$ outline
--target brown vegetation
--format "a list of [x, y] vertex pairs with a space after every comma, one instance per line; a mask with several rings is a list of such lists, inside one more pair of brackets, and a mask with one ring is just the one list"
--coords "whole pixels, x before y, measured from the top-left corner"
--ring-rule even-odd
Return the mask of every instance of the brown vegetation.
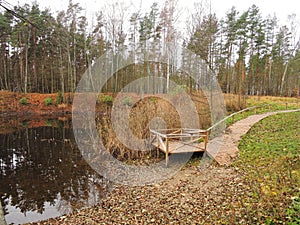
[[[0, 117], [30, 117], [30, 118], [38, 116], [58, 116], [72, 113], [71, 112], [71, 104], [64, 104], [62, 108], [61, 105], [56, 103], [57, 94], [51, 94], [29, 93], [25, 95], [19, 93], [4, 91], [0, 91]], [[47, 98], [51, 98], [52, 102], [48, 105], [46, 105], [45, 101]], [[23, 104], [19, 101], [23, 98], [26, 98], [27, 104]], [[71, 95], [69, 94], [65, 94], [65, 100]]]

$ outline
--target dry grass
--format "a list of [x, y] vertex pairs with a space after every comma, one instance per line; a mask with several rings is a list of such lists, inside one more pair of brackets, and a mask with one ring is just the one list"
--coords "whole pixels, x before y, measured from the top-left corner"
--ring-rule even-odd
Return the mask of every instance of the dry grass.
[[[123, 99], [121, 103], [120, 109], [125, 110], [129, 117], [129, 123], [126, 116], [124, 118], [124, 112], [117, 113], [122, 110], [117, 109], [114, 119], [118, 121], [117, 126], [121, 126], [116, 129], [123, 129], [123, 124], [128, 123], [132, 133], [128, 132], [122, 135], [122, 139], [129, 142], [132, 138], [132, 135], [140, 139], [149, 139], [150, 133], [149, 129], [151, 125], [157, 128], [177, 128], [181, 128], [181, 119], [179, 114], [173, 104], [174, 104], [184, 110], [188, 108], [189, 101], [188, 103], [184, 98], [186, 97], [179, 94], [168, 96], [171, 99], [165, 100], [167, 96], [160, 95], [155, 97], [153, 96], [146, 96], [141, 100], [135, 103], [136, 96], [132, 94]], [[99, 104], [104, 104], [107, 111], [105, 115], [101, 114], [96, 118], [99, 133], [106, 148], [110, 150], [110, 153], [120, 160], [130, 160], [156, 158], [163, 157], [157, 151], [156, 149], [150, 149], [153, 147], [147, 142], [136, 147], [139, 151], [132, 150], [124, 145], [118, 138], [111, 123], [112, 118], [111, 115], [112, 105], [108, 102], [103, 101]], [[203, 95], [194, 93], [191, 98], [196, 108], [201, 128], [209, 127], [211, 122], [209, 105], [207, 100]], [[195, 120], [191, 118], [186, 118], [192, 124]]]
[[260, 105], [269, 104], [276, 109], [291, 109], [300, 108], [300, 98], [292, 97], [285, 97], [267, 96], [247, 96], [247, 100], [246, 101], [248, 106]]
[[[181, 119], [177, 110], [175, 109], [174, 104], [183, 109], [187, 109], [189, 104], [185, 97], [179, 93], [170, 96], [173, 104], [166, 100], [166, 96], [162, 94], [157, 96], [145, 95], [143, 99], [139, 100], [139, 97], [132, 93], [125, 96], [118, 96], [122, 105], [116, 106], [123, 108], [129, 116], [129, 121], [128, 117], [124, 117], [124, 111], [120, 115], [116, 115], [114, 119], [118, 121], [116, 129], [123, 129], [123, 124], [128, 123], [130, 128], [130, 132], [126, 132], [122, 137], [123, 142], [116, 137], [119, 136], [115, 133], [111, 123], [111, 111], [116, 99], [116, 95], [113, 98], [112, 94], [100, 95], [99, 105], [106, 110], [104, 114], [103, 112], [96, 118], [99, 133], [105, 146], [110, 152], [115, 157], [123, 161], [140, 160], [142, 161], [150, 159], [154, 160], [163, 157], [156, 149], [152, 149], [148, 141], [136, 146], [135, 150], [131, 150], [132, 148], [127, 147], [123, 144], [124, 140], [129, 143], [133, 135], [140, 139], [149, 139], [150, 134], [149, 129], [151, 124], [156, 120], [156, 127], [159, 123], [160, 128], [181, 128]], [[227, 112], [230, 113], [235, 112], [250, 106], [257, 105], [271, 104], [271, 110], [300, 108], [300, 99], [294, 98], [271, 97], [267, 96], [265, 97], [249, 96], [245, 97], [231, 94], [224, 94], [224, 98]], [[201, 128], [207, 128], [211, 126], [211, 115], [210, 106], [207, 99], [203, 93], [198, 93], [194, 92], [190, 97], [196, 108]], [[213, 113], [219, 114], [218, 111]], [[116, 111], [120, 111], [118, 108]]]
[[239, 97], [238, 95], [228, 94], [224, 94], [224, 97], [226, 104], [227, 111], [237, 111], [244, 108], [252, 106], [257, 106], [261, 105], [268, 104], [279, 107], [279, 106], [293, 108], [299, 108], [300, 106], [300, 98], [292, 97], [287, 97], [267, 96], [242, 96], [239, 104]]
[[226, 106], [226, 110], [229, 112], [235, 112], [243, 109], [247, 107], [246, 98], [245, 96], [240, 96], [232, 94], [224, 94], [224, 98]]

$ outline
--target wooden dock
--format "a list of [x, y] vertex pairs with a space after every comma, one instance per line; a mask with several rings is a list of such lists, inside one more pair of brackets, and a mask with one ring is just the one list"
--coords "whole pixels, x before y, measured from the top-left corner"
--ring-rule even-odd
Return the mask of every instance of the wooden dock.
[[195, 129], [185, 128], [176, 128], [174, 129], [160, 129], [156, 130], [150, 129], [151, 137], [151, 143], [165, 153], [166, 159], [166, 165], [168, 164], [169, 154], [183, 153], [192, 152], [205, 152], [207, 146], [209, 134], [208, 130]]

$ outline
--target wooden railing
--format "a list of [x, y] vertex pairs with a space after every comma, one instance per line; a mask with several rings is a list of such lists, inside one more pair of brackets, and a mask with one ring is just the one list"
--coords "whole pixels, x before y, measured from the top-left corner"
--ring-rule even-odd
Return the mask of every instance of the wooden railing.
[[[151, 137], [151, 143], [161, 150], [165, 153], [166, 165], [168, 164], [169, 156], [170, 152], [171, 153], [196, 152], [201, 151], [205, 152], [207, 146], [209, 134], [210, 133], [206, 130], [186, 128], [177, 128], [173, 129], [150, 129]], [[200, 142], [203, 137], [204, 146], [202, 148]], [[174, 143], [178, 143], [175, 146]], [[187, 147], [189, 148], [182, 148]]]
[[[200, 142], [198, 141], [202, 138], [204, 138], [204, 152], [205, 152], [211, 131], [216, 127], [225, 122], [230, 118], [232, 118], [231, 123], [234, 123], [236, 115], [244, 113], [251, 110], [254, 110], [254, 114], [257, 114], [257, 110], [260, 108], [266, 108], [266, 106], [270, 112], [272, 104], [263, 104], [265, 105], [254, 106], [246, 108], [237, 112], [232, 113], [211, 126], [207, 129], [202, 129], [204, 130], [198, 129], [183, 128], [171, 129], [158, 129], [160, 130], [149, 129], [152, 137], [151, 142], [152, 144], [156, 138], [158, 148], [165, 152], [166, 156], [166, 166], [168, 163], [168, 155], [171, 153], [176, 153], [176, 149], [169, 149], [170, 147], [169, 145], [171, 140], [177, 139], [180, 140], [184, 138], [191, 138], [190, 143]], [[286, 103], [284, 108], [288, 109], [288, 103]], [[300, 111], [300, 109], [295, 109], [295, 111]]]
[[267, 104], [259, 106], [254, 106], [246, 108], [237, 112], [235, 112], [231, 114], [228, 116], [227, 116], [213, 125], [206, 130], [210, 131], [214, 128], [216, 127], [230, 118], [232, 118], [232, 123], [234, 123], [234, 117], [239, 114], [243, 113], [247, 111], [253, 110], [253, 109], [255, 110], [255, 114], [256, 114], [256, 110], [259, 108], [268, 107], [270, 111], [270, 106], [271, 106], [270, 104]]
[[[265, 105], [254, 106], [246, 108], [237, 112], [235, 112], [227, 116], [221, 120], [214, 124], [206, 130], [210, 131], [214, 128], [221, 124], [222, 123], [226, 121], [230, 118], [232, 118], [232, 122], [231, 123], [233, 124], [235, 120], [235, 116], [242, 113], [252, 110], [254, 110], [254, 114], [257, 114], [257, 109], [262, 108], [263, 108], [267, 107], [270, 112], [272, 105], [273, 104], [263, 104]], [[288, 109], [288, 105], [290, 104], [294, 104], [296, 103], [298, 107], [298, 102], [283, 102], [280, 104], [284, 104], [286, 110]]]

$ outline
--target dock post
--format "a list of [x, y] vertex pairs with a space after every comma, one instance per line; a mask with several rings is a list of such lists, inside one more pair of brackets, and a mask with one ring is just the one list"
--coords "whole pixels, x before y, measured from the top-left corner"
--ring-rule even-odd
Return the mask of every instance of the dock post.
[[0, 225], [7, 225], [6, 221], [5, 220], [4, 213], [1, 202], [0, 200]]
[[168, 138], [166, 138], [166, 167], [168, 165], [169, 157], [169, 145]]
[[205, 138], [205, 153], [206, 151], [209, 137], [209, 131], [206, 131], [205, 134], [206, 135]]
[[158, 142], [157, 150], [156, 155], [157, 153], [157, 158], [159, 158], [159, 151], [160, 145], [159, 138], [158, 134], [156, 134], [157, 144]]

